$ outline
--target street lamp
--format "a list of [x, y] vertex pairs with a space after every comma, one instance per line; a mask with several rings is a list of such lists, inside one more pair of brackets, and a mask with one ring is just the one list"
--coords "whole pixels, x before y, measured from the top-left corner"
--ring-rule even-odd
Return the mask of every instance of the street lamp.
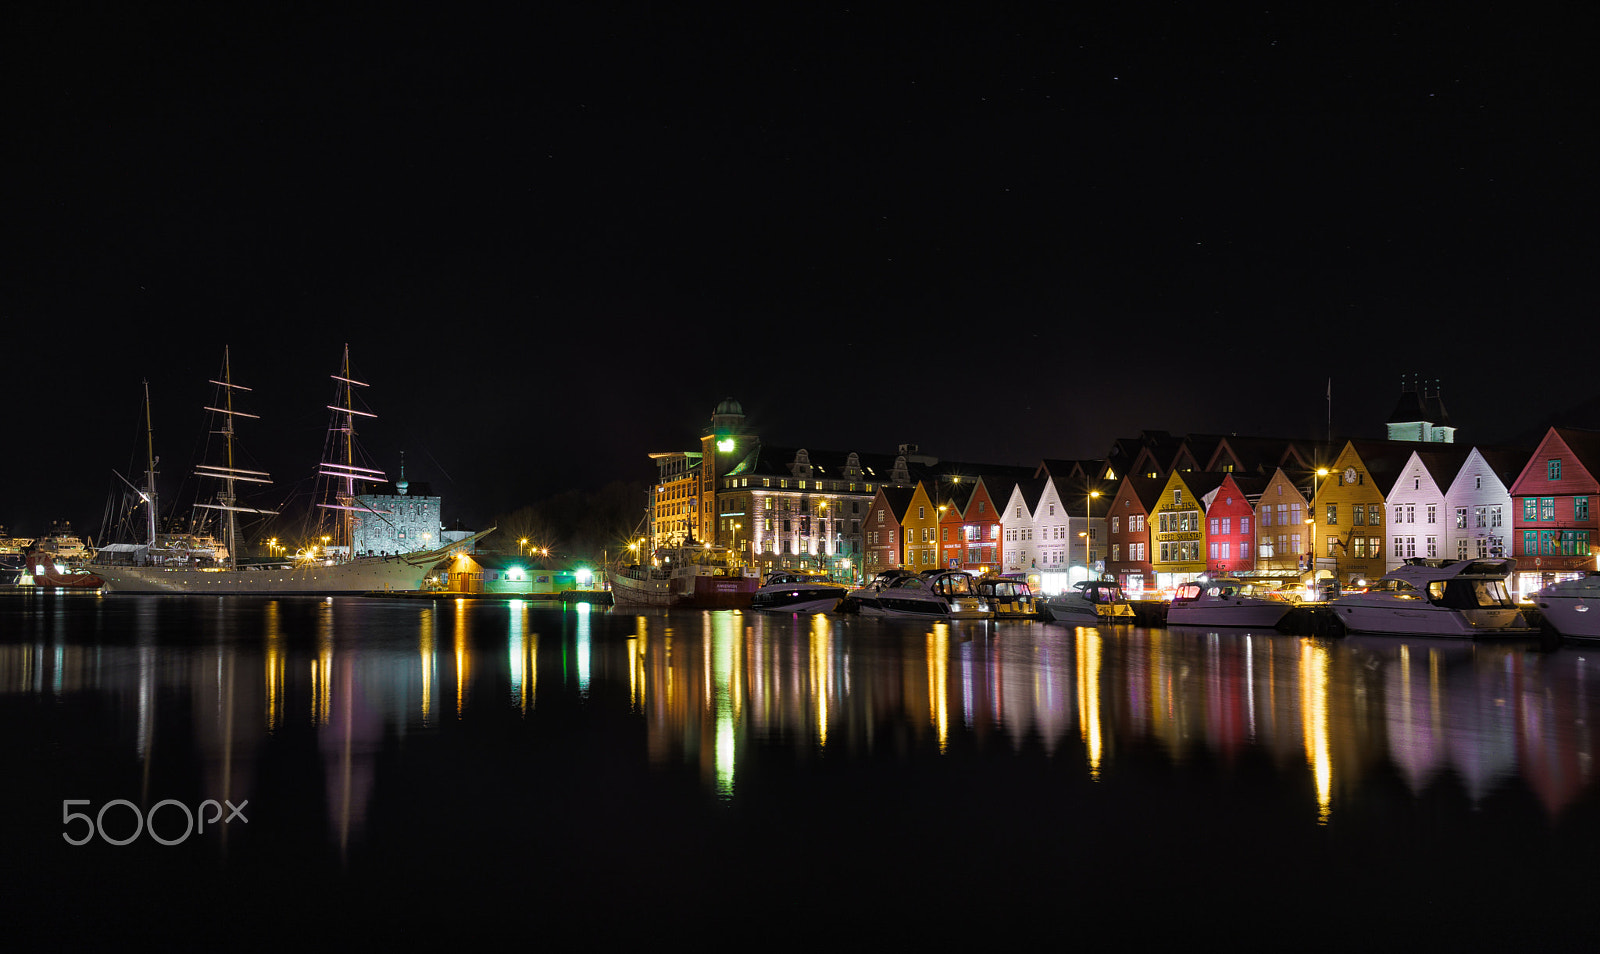
[[1315, 470], [1313, 474], [1313, 490], [1310, 506], [1310, 512], [1306, 521], [1309, 526], [1309, 549], [1307, 565], [1311, 575], [1312, 595], [1315, 599], [1317, 582], [1316, 564], [1317, 560], [1316, 537], [1317, 500], [1318, 492], [1318, 478], [1325, 477], [1330, 473], [1329, 468], [1323, 467]]
[[1098, 490], [1089, 490], [1086, 497], [1084, 541], [1085, 547], [1085, 580], [1089, 580], [1090, 568], [1092, 559], [1090, 531], [1091, 505], [1093, 499], [1102, 495]]
[[528, 542], [527, 538], [521, 538], [519, 541], [519, 556], [523, 555], [525, 546]]

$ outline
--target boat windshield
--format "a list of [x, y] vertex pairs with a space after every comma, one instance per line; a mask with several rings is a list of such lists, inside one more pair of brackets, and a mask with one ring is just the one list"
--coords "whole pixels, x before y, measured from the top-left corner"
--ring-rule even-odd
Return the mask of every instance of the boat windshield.
[[972, 578], [965, 574], [952, 573], [935, 579], [934, 588], [940, 595], [949, 596], [968, 596], [974, 593]]
[[1475, 609], [1489, 607], [1513, 606], [1503, 582], [1497, 579], [1455, 579], [1435, 581], [1428, 585], [1429, 600], [1434, 604], [1455, 609]]

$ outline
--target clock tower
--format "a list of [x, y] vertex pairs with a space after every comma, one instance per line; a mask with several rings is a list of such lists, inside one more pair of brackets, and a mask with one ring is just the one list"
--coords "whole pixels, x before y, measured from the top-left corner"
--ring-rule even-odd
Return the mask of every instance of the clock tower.
[[719, 528], [716, 500], [721, 478], [748, 456], [758, 438], [748, 430], [746, 417], [739, 402], [730, 397], [717, 404], [701, 441], [701, 480], [696, 538], [699, 544], [729, 545], [731, 541], [722, 538]]

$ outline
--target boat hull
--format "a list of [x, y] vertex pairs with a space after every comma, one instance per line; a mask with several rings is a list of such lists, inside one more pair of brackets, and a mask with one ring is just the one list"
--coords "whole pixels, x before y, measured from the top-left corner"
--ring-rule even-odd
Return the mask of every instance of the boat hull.
[[226, 595], [344, 595], [386, 591], [417, 591], [438, 560], [414, 563], [402, 557], [362, 558], [344, 564], [283, 567], [249, 567], [237, 569], [150, 565], [140, 566], [94, 566], [94, 570], [112, 593], [136, 593]]
[[1242, 602], [1228, 601], [1195, 605], [1172, 604], [1168, 610], [1167, 624], [1177, 626], [1210, 627], [1233, 627], [1267, 629], [1276, 628], [1292, 607], [1284, 603], [1248, 601]]
[[1548, 625], [1563, 637], [1578, 639], [1600, 639], [1600, 588], [1594, 585], [1594, 576], [1544, 589], [1536, 595], [1535, 601]]
[[1336, 601], [1331, 606], [1347, 632], [1376, 635], [1426, 636], [1467, 639], [1482, 638], [1538, 636], [1539, 630], [1528, 625], [1520, 611], [1510, 608], [1459, 610], [1413, 601], [1406, 607], [1381, 604], [1366, 604]]
[[785, 588], [781, 590], [756, 592], [751, 599], [751, 607], [754, 611], [793, 614], [809, 614], [834, 611], [846, 592], [842, 587], [805, 589]]
[[638, 579], [622, 573], [611, 573], [610, 578], [614, 605], [626, 607], [708, 609], [746, 609], [751, 607], [752, 598], [759, 585], [757, 578], [734, 575], [710, 575], [678, 576], [656, 579]]

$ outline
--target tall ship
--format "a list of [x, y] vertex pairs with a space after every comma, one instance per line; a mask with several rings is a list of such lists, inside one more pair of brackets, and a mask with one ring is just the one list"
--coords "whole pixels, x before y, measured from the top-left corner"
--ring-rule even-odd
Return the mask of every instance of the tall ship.
[[218, 388], [216, 404], [205, 409], [213, 415], [223, 448], [219, 462], [199, 465], [195, 474], [220, 486], [213, 502], [196, 505], [219, 513], [223, 536], [220, 547], [189, 546], [190, 541], [157, 532], [156, 466], [147, 387], [146, 394], [147, 467], [145, 485], [137, 491], [146, 517], [144, 543], [103, 546], [92, 568], [111, 592], [234, 595], [330, 595], [419, 590], [427, 576], [456, 549], [490, 532], [430, 549], [398, 554], [357, 556], [350, 540], [354, 511], [367, 510], [357, 497], [358, 484], [385, 481], [382, 471], [354, 463], [355, 419], [376, 416], [356, 408], [353, 388], [368, 386], [351, 377], [347, 345], [340, 374], [330, 375], [337, 384], [328, 454], [318, 472], [336, 483], [332, 500], [318, 504], [336, 514], [323, 541], [288, 558], [249, 562], [240, 561], [238, 515], [274, 516], [275, 512], [241, 505], [238, 485], [270, 485], [269, 473], [239, 466], [236, 422], [259, 417], [235, 408], [235, 400], [251, 390], [233, 382], [227, 348], [219, 378], [210, 382]]

